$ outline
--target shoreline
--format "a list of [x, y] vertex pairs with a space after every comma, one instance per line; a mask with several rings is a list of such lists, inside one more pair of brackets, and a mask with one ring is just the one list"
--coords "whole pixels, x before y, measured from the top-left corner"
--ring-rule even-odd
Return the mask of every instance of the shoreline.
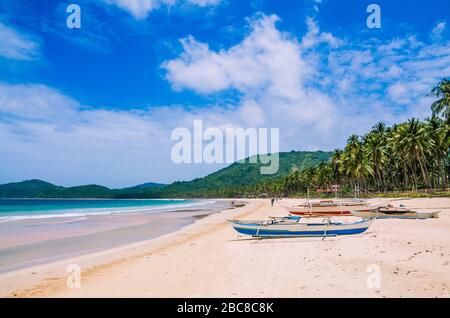
[[[45, 264], [41, 264], [4, 273], [0, 273], [0, 297], [37, 297], [42, 294], [46, 296], [47, 288], [54, 289], [53, 282], [58, 281], [61, 285], [58, 287], [63, 287], [66, 276], [65, 270], [68, 265], [76, 263], [86, 267], [88, 275], [93, 271], [113, 266], [124, 261], [144, 257], [149, 248], [157, 247], [158, 243], [171, 245], [171, 240], [176, 238], [180, 235], [185, 235], [185, 232], [189, 233], [192, 227], [196, 227], [198, 223], [225, 211], [243, 210], [252, 204], [239, 199], [239, 202], [246, 202], [243, 207], [234, 208], [226, 207], [219, 211], [207, 215], [171, 232], [149, 239], [93, 253], [86, 254]], [[218, 200], [229, 201], [228, 199], [216, 199]]]
[[[322, 240], [310, 238], [282, 239], [266, 241], [260, 241], [238, 236], [226, 223], [227, 218], [242, 218], [263, 219], [269, 216], [281, 216], [287, 213], [278, 203], [272, 209], [268, 199], [243, 199], [248, 202], [246, 206], [222, 211], [203, 218], [174, 232], [147, 241], [57, 263], [28, 269], [0, 276], [0, 296], [5, 297], [317, 297], [450, 297], [450, 279], [447, 274], [450, 264], [450, 238], [447, 233], [450, 228], [450, 211], [441, 211], [439, 219], [419, 220], [376, 220], [366, 234]], [[70, 263], [79, 264], [82, 269], [80, 289], [71, 289], [66, 286], [66, 266]], [[450, 198], [401, 200], [401, 205], [426, 207], [441, 206], [450, 207]], [[367, 288], [368, 266], [380, 266], [382, 286], [378, 291]], [[300, 203], [301, 199], [281, 199], [283, 204]]]
[[70, 197], [65, 198], [49, 197], [24, 197], [16, 198], [2, 197], [0, 200], [112, 200], [125, 201], [129, 200], [138, 201], [140, 200], [145, 201], [150, 201], [154, 200], [159, 201], [173, 201], [177, 200], [180, 201], [197, 200], [201, 200], [204, 198], [147, 198], [113, 198], [115, 197], [109, 198], [93, 198], [89, 197], [85, 198], [81, 197], [70, 198]]
[[197, 221], [201, 217], [218, 212], [229, 206], [229, 201], [201, 201], [196, 205], [160, 207], [156, 210], [151, 206], [149, 211], [146, 207], [130, 212], [114, 209], [115, 213], [93, 213], [75, 217], [71, 214], [54, 217], [50, 215], [43, 218], [29, 218], [22, 220], [14, 220], [0, 223], [0, 273], [5, 273], [19, 269], [97, 252], [154, 238], [176, 230]]

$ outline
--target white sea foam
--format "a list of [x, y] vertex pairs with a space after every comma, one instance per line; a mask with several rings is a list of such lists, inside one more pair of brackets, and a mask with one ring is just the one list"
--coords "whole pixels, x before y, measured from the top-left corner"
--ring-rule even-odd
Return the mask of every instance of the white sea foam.
[[209, 205], [215, 203], [216, 201], [205, 200], [207, 201], [204, 201], [180, 204], [174, 204], [159, 206], [147, 206], [123, 208], [93, 208], [81, 209], [59, 210], [62, 212], [56, 213], [30, 214], [26, 215], [13, 215], [0, 217], [0, 223], [15, 221], [34, 219], [64, 218], [84, 218], [88, 216], [109, 215], [123, 213], [160, 213], [166, 211], [170, 211], [185, 208]]

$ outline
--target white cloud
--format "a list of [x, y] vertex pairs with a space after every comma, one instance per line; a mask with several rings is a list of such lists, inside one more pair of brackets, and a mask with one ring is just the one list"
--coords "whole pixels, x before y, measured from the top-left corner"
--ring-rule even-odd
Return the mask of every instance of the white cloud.
[[222, 0], [187, 0], [192, 4], [197, 5], [201, 7], [210, 6], [219, 4]]
[[140, 20], [146, 18], [150, 12], [159, 8], [162, 6], [176, 6], [174, 5], [185, 3], [202, 7], [213, 6], [219, 4], [222, 0], [102, 0], [106, 2], [106, 3], [115, 5], [120, 8], [127, 11], [132, 14], [135, 18]]
[[[349, 103], [353, 100], [361, 100], [364, 104], [371, 103], [376, 99], [384, 105], [385, 112], [397, 113], [397, 121], [402, 120], [405, 114], [411, 115], [410, 109], [417, 109], [414, 105], [420, 105], [425, 108], [417, 112], [417, 116], [424, 114], [430, 114], [431, 99], [427, 105], [422, 101], [432, 87], [450, 72], [450, 43], [423, 43], [418, 41], [414, 35], [406, 37], [382, 41], [375, 39], [356, 40], [330, 53], [322, 52], [315, 52], [323, 57], [317, 59], [323, 63], [318, 63], [319, 74], [323, 77], [324, 88], [339, 95]], [[345, 80], [345, 86], [341, 82]], [[380, 113], [383, 119], [383, 112]], [[345, 89], [336, 89], [341, 87]]]
[[166, 77], [176, 89], [190, 89], [202, 94], [211, 94], [224, 90], [235, 89], [244, 95], [238, 106], [239, 118], [248, 117], [248, 124], [282, 127], [283, 142], [291, 148], [302, 149], [330, 149], [342, 144], [350, 133], [362, 133], [378, 121], [385, 121], [389, 124], [403, 120], [410, 116], [422, 117], [430, 114], [430, 102], [424, 98], [433, 85], [441, 78], [450, 72], [450, 45], [427, 45], [418, 41], [414, 36], [387, 40], [369, 39], [347, 43], [330, 33], [321, 31], [317, 21], [312, 18], [306, 18], [307, 32], [300, 41], [276, 28], [277, 17], [260, 15], [251, 20], [249, 33], [243, 41], [229, 48], [218, 51], [211, 50], [207, 43], [200, 43], [190, 36], [182, 41], [183, 51], [178, 57], [163, 64], [163, 68], [167, 71]]
[[308, 66], [304, 64], [300, 56], [300, 45], [288, 35], [280, 32], [274, 27], [279, 17], [273, 16], [259, 16], [250, 21], [251, 31], [242, 42], [226, 50], [216, 51], [211, 50], [207, 44], [197, 42], [192, 36], [182, 40], [183, 52], [178, 58], [165, 62], [162, 66], [167, 72], [166, 78], [170, 81], [175, 89], [181, 89], [185, 88], [192, 89], [200, 93], [212, 93], [232, 88], [248, 94], [266, 90], [279, 97], [294, 98], [298, 97], [302, 79], [308, 72]]
[[[260, 14], [249, 20], [249, 32], [242, 41], [222, 50], [213, 50], [209, 45], [188, 37], [181, 41], [183, 50], [180, 55], [162, 65], [172, 86], [177, 89], [189, 89], [201, 94], [212, 94], [228, 90], [237, 91], [240, 99], [234, 106], [218, 102], [208, 107], [192, 107], [188, 109], [178, 106], [151, 108], [147, 110], [114, 111], [87, 107], [56, 90], [43, 85], [14, 85], [0, 82], [0, 175], [16, 180], [21, 178], [40, 177], [56, 182], [69, 179], [73, 183], [99, 182], [108, 185], [126, 185], [150, 180], [167, 182], [182, 179], [189, 179], [216, 170], [219, 166], [192, 165], [188, 168], [170, 162], [170, 132], [177, 127], [192, 127], [194, 119], [203, 119], [205, 127], [255, 127], [280, 128], [281, 150], [331, 150], [344, 145], [349, 134], [364, 133], [379, 120], [391, 124], [414, 116], [422, 118], [430, 114], [431, 101], [425, 98], [426, 93], [441, 78], [450, 73], [450, 44], [422, 43], [412, 36], [384, 41], [371, 39], [348, 42], [341, 41], [332, 33], [321, 32], [317, 20], [307, 20], [309, 30], [300, 40], [278, 29], [276, 25], [279, 18]], [[332, 45], [334, 38], [340, 45]]]
[[209, 109], [195, 109], [186, 110], [179, 106], [156, 107], [143, 110], [133, 110], [124, 111], [94, 108], [81, 104], [64, 94], [47, 86], [35, 84], [19, 85], [0, 82], [0, 175], [3, 182], [34, 178], [38, 178], [65, 185], [96, 183], [112, 186], [121, 187], [149, 181], [162, 182], [171, 182], [175, 180], [185, 180], [208, 174], [224, 166], [224, 164], [210, 165], [191, 165], [188, 170], [185, 165], [172, 164], [170, 153], [174, 143], [170, 140], [171, 132], [178, 127], [192, 128], [194, 120], [202, 119], [205, 127], [218, 127], [222, 129], [229, 127], [247, 127], [249, 118], [256, 125], [264, 115], [258, 110], [258, 106], [250, 102], [241, 109], [215, 106]]
[[403, 83], [395, 83], [388, 87], [388, 93], [390, 98], [395, 101], [398, 101], [399, 99], [407, 97], [408, 91], [407, 86]]
[[322, 2], [322, 0], [312, 0], [313, 2], [313, 7], [316, 12], [319, 12], [319, 6]]
[[307, 17], [306, 22], [308, 31], [302, 39], [301, 45], [303, 49], [308, 49], [318, 45], [324, 43], [333, 48], [337, 48], [344, 43], [342, 40], [334, 36], [330, 33], [326, 32], [321, 32], [317, 22], [312, 17]]
[[441, 23], [437, 23], [437, 24], [432, 30], [431, 34], [431, 38], [434, 40], [438, 40], [442, 39], [443, 32], [445, 31], [446, 27], [446, 22], [439, 22]]
[[238, 110], [238, 114], [241, 122], [244, 122], [251, 127], [258, 127], [263, 125], [266, 121], [264, 111], [258, 103], [254, 100], [246, 100], [248, 101], [243, 101], [241, 106]]
[[114, 4], [120, 8], [125, 10], [129, 12], [137, 19], [142, 19], [146, 18], [149, 13], [153, 10], [159, 7], [161, 3], [164, 3], [164, 0], [108, 0], [104, 0], [110, 4]]
[[61, 119], [65, 119], [74, 115], [75, 109], [79, 107], [78, 103], [72, 99], [59, 93], [59, 92], [44, 85], [24, 85], [26, 84], [10, 85], [0, 82], [0, 113], [11, 116], [25, 118], [30, 120], [57, 121]]
[[303, 57], [306, 49], [322, 43], [328, 45], [338, 40], [332, 34], [321, 33], [315, 23], [310, 24], [310, 37], [315, 44], [305, 45], [306, 40], [301, 42], [287, 33], [281, 32], [275, 27], [279, 19], [276, 15], [268, 16], [260, 14], [250, 19], [250, 31], [241, 42], [229, 48], [218, 51], [211, 50], [208, 44], [196, 41], [192, 36], [182, 40], [183, 51], [177, 58], [165, 62], [162, 66], [167, 72], [166, 77], [175, 89], [190, 89], [202, 94], [211, 94], [231, 89], [239, 92], [244, 95], [234, 110], [222, 114], [231, 122], [239, 121], [242, 126], [275, 127], [281, 128], [282, 141], [286, 149], [330, 149], [337, 141], [336, 130], [346, 130], [339, 122], [342, 117], [334, 100], [326, 93], [319, 91], [309, 84], [314, 80], [314, 63], [307, 62]]
[[170, 168], [170, 130], [182, 121], [173, 120], [168, 124], [166, 119], [176, 117], [170, 116], [173, 109], [163, 108], [152, 111], [118, 111], [102, 109], [95, 109], [81, 105], [69, 97], [47, 86], [31, 84], [27, 85], [17, 85], [0, 83], [0, 156], [1, 160], [0, 171], [3, 179], [16, 180], [32, 178], [40, 178], [63, 184], [69, 180], [71, 184], [78, 184], [98, 182], [114, 186], [125, 186], [138, 182], [151, 180], [168, 182], [167, 178], [176, 179], [175, 175], [167, 177], [160, 172], [169, 170], [183, 177], [189, 178], [176, 166]]
[[36, 58], [39, 54], [39, 46], [36, 42], [25, 36], [21, 34], [16, 30], [3, 24], [0, 21], [0, 56], [10, 59], [23, 60], [31, 60]]

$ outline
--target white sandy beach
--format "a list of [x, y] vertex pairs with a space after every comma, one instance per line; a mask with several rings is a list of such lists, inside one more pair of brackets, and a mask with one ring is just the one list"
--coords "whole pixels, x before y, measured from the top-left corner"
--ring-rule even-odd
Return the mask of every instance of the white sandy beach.
[[[416, 208], [443, 208], [439, 219], [416, 220], [376, 220], [366, 233], [360, 235], [332, 238], [298, 238], [263, 240], [254, 240], [238, 235], [226, 222], [227, 218], [248, 219], [263, 219], [269, 216], [284, 216], [288, 212], [278, 203], [271, 209], [269, 200], [245, 200], [250, 203], [244, 207], [211, 215], [170, 234], [155, 239], [94, 254], [6, 273], [0, 275], [0, 295], [4, 297], [317, 297], [450, 297], [450, 198], [437, 198], [432, 199], [405, 199], [391, 203]], [[66, 269], [69, 264], [78, 264], [81, 268], [81, 288], [68, 288]], [[380, 289], [369, 284], [374, 269], [380, 269]], [[291, 204], [302, 200], [283, 199], [280, 203]]]

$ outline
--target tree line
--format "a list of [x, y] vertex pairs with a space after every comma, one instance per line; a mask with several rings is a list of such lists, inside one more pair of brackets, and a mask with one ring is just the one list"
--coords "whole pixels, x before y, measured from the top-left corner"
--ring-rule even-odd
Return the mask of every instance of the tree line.
[[270, 182], [259, 183], [244, 190], [242, 194], [249, 196], [263, 193], [272, 196], [286, 196], [294, 194], [320, 190], [325, 192], [338, 189], [342, 192], [354, 193], [355, 191], [368, 193], [372, 192], [405, 191], [424, 189], [445, 189], [449, 187], [450, 179], [450, 80], [446, 78], [433, 88], [428, 96], [436, 98], [431, 106], [432, 112], [431, 116], [423, 121], [413, 118], [405, 122], [388, 127], [382, 122], [378, 123], [367, 133], [362, 136], [354, 135], [350, 136], [345, 147], [334, 151], [330, 160], [313, 167], [294, 171], [288, 176], [282, 179]]

